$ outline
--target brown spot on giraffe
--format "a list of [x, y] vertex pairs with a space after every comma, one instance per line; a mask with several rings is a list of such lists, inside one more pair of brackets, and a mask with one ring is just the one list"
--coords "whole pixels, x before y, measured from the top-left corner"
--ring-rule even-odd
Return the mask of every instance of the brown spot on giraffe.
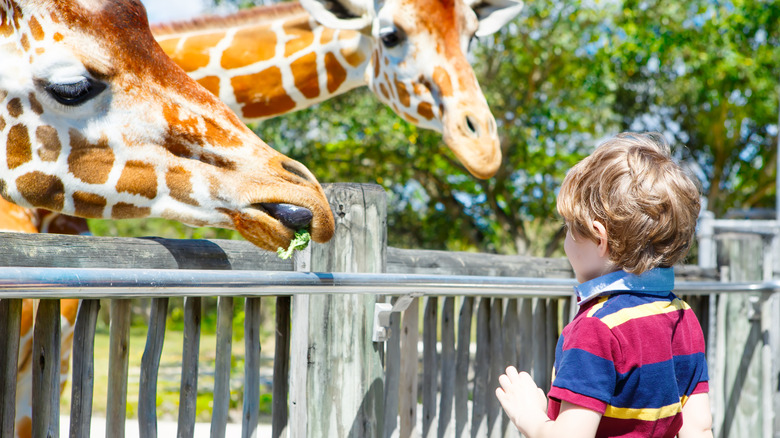
[[0, 36], [5, 37], [11, 36], [14, 32], [14, 29], [10, 22], [9, 18], [4, 8], [0, 12]]
[[29, 51], [30, 47], [29, 39], [26, 33], [25, 33], [21, 35], [20, 41], [24, 51], [27, 52]]
[[302, 20], [294, 19], [283, 24], [283, 30], [286, 35], [294, 37], [285, 43], [285, 52], [284, 56], [288, 57], [304, 49], [311, 47], [314, 39], [311, 27], [308, 20]]
[[219, 77], [215, 76], [207, 76], [196, 81], [210, 92], [216, 96], [219, 96], [220, 88], [220, 81]]
[[160, 43], [161, 47], [168, 53], [172, 54], [171, 58], [187, 72], [191, 72], [208, 65], [210, 58], [209, 51], [223, 38], [223, 34], [219, 33], [210, 33], [212, 34], [198, 35], [187, 38], [184, 45], [188, 46], [186, 53], [178, 53], [176, 49], [180, 39], [176, 38], [165, 40]]
[[372, 56], [372, 62], [374, 73], [374, 77], [375, 79], [379, 77], [380, 72], [381, 68], [379, 60], [379, 56], [377, 51], [374, 51], [374, 52]]
[[316, 53], [310, 53], [300, 57], [291, 63], [290, 66], [296, 88], [307, 98], [312, 99], [320, 95], [320, 90], [317, 76], [309, 74], [311, 72], [316, 72], [317, 68], [316, 63], [317, 57]]
[[0, 130], [1, 132], [4, 128], [5, 130], [6, 123], [5, 119], [0, 114]]
[[151, 212], [151, 209], [147, 207], [140, 207], [130, 204], [121, 202], [116, 204], [112, 208], [111, 217], [114, 219], [119, 219], [140, 218], [149, 216]]
[[449, 97], [453, 96], [453, 89], [452, 82], [449, 75], [446, 70], [437, 65], [434, 69], [433, 79], [435, 83], [438, 87], [440, 92], [443, 97]]
[[50, 162], [56, 161], [61, 151], [61, 144], [57, 130], [50, 126], [46, 125], [41, 125], [36, 130], [36, 138], [40, 146], [38, 150], [38, 155], [43, 161]]
[[341, 53], [342, 55], [349, 65], [355, 68], [359, 66], [364, 62], [366, 58], [361, 52], [357, 51], [348, 51], [342, 48]]
[[64, 185], [60, 178], [39, 171], [35, 171], [23, 175], [16, 179], [15, 183], [18, 191], [30, 204], [38, 207], [56, 211], [61, 211], [64, 207]]
[[69, 129], [71, 151], [68, 157], [69, 170], [74, 176], [82, 181], [93, 184], [104, 184], [108, 179], [109, 174], [114, 164], [115, 158], [113, 150], [110, 148], [107, 138], [102, 138], [95, 144], [88, 142], [82, 134], [74, 129]]
[[431, 104], [427, 102], [421, 102], [418, 106], [417, 110], [419, 115], [420, 115], [427, 120], [430, 120], [434, 118], [434, 116], [433, 109]]
[[7, 164], [10, 169], [14, 169], [32, 160], [32, 150], [28, 128], [24, 125], [18, 124], [10, 127], [7, 138], [7, 152], [6, 156]]
[[167, 188], [169, 188], [171, 197], [181, 202], [192, 205], [197, 206], [200, 204], [192, 197], [192, 190], [191, 173], [187, 170], [181, 167], [173, 167], [168, 169], [165, 176]]
[[30, 417], [24, 417], [16, 422], [16, 426], [15, 431], [16, 429], [17, 436], [32, 436], [32, 421]]
[[140, 161], [135, 161], [131, 160], [126, 162], [116, 186], [117, 192], [122, 192], [134, 194], [150, 199], [154, 199], [157, 195], [157, 178], [155, 169], [153, 165]]
[[396, 90], [400, 103], [405, 107], [410, 107], [410, 95], [407, 89], [405, 84], [401, 81], [395, 80], [394, 82]]
[[[61, 314], [66, 317], [66, 318], [71, 325], [75, 324], [75, 318], [80, 301], [81, 300], [75, 299], [62, 299], [61, 302]], [[72, 333], [69, 335], [72, 336]]]
[[53, 36], [53, 38], [55, 42], [59, 42], [63, 40], [64, 38], [64, 37], [61, 33], [57, 32], [55, 32]]
[[[266, 117], [295, 109], [295, 103], [287, 94], [283, 87], [281, 70], [277, 67], [272, 67], [255, 74], [233, 77], [231, 82], [237, 102], [242, 105], [243, 116], [250, 118]], [[264, 90], [264, 99], [258, 99], [251, 90], [256, 88]], [[257, 82], [263, 83], [258, 87]]]
[[335, 55], [329, 52], [325, 56], [325, 66], [327, 73], [327, 88], [330, 93], [334, 93], [347, 78], [347, 72], [344, 68], [338, 61]]
[[[222, 67], [226, 69], [231, 69], [243, 67], [262, 61], [270, 59], [274, 56], [277, 38], [275, 33], [268, 27], [252, 27], [240, 30], [234, 35], [232, 44], [222, 55], [220, 62]], [[256, 41], [264, 41], [264, 44], [256, 44]]]
[[385, 83], [379, 83], [380, 92], [386, 100], [390, 100], [390, 96], [384, 84]]
[[11, 117], [16, 118], [23, 114], [23, 106], [20, 98], [12, 98], [7, 104], [7, 108], [8, 112]]
[[103, 217], [107, 201], [104, 197], [95, 194], [79, 191], [73, 192], [73, 198], [75, 209], [75, 214], [79, 216], [86, 217], [99, 218]]
[[28, 22], [30, 31], [33, 38], [37, 41], [42, 41], [45, 36], [43, 29], [38, 21], [35, 16], [32, 16]]
[[30, 92], [32, 93], [29, 93], [29, 100], [31, 108], [34, 113], [39, 115], [43, 114], [43, 108], [39, 101], [37, 99], [34, 93]]
[[323, 28], [322, 31], [320, 38], [319, 44], [324, 45], [332, 41], [335, 35], [335, 31], [333, 29], [329, 28]]
[[[223, 125], [216, 120], [209, 117], [204, 116], [203, 120], [205, 127], [206, 137], [211, 138], [221, 138], [223, 146], [241, 146], [241, 140], [232, 132], [224, 128]], [[235, 165], [228, 161], [223, 159], [224, 163], [222, 165], [226, 168], [234, 169]], [[217, 158], [209, 159], [209, 162], [216, 162]]]

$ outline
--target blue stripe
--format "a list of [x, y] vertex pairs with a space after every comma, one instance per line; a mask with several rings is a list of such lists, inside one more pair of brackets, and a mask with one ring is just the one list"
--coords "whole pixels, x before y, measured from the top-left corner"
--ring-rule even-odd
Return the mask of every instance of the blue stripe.
[[615, 394], [610, 402], [612, 406], [623, 408], [659, 408], [679, 402], [678, 383], [674, 377], [675, 361], [671, 360], [649, 364], [634, 368], [623, 374], [618, 374], [617, 383]]
[[[600, 400], [606, 403], [611, 400], [616, 381], [616, 374], [613, 362], [581, 349], [573, 348], [564, 351], [557, 356], [561, 359], [556, 361], [556, 372], [554, 386]], [[583, 386], [583, 375], [589, 383]]]
[[[674, 357], [674, 361], [675, 373], [678, 379], [677, 384], [680, 397], [690, 395], [698, 384], [700, 382], [709, 380], [706, 364], [706, 356], [704, 352], [700, 352], [688, 355], [679, 355]], [[690, 382], [682, 379], [686, 376], [690, 377]]]

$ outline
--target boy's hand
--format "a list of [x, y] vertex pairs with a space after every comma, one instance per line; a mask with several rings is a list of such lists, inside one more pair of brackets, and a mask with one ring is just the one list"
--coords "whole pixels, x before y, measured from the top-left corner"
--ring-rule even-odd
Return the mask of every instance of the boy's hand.
[[496, 395], [508, 417], [519, 430], [525, 434], [536, 429], [540, 424], [548, 420], [546, 415], [547, 399], [542, 389], [537, 386], [529, 374], [525, 372], [518, 373], [515, 367], [511, 366], [506, 369], [506, 373], [499, 377], [500, 387], [496, 389]]

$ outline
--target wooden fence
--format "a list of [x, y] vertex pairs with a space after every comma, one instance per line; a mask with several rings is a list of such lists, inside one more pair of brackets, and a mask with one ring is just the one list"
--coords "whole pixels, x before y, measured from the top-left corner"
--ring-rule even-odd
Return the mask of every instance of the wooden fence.
[[[259, 295], [277, 295], [273, 390], [273, 436], [311, 437], [416, 436], [518, 436], [505, 418], [493, 393], [499, 375], [508, 363], [530, 371], [539, 385], [548, 387], [556, 337], [576, 306], [561, 290], [571, 290], [571, 271], [566, 260], [387, 248], [384, 191], [374, 186], [339, 184], [325, 187], [338, 224], [334, 241], [314, 247], [285, 262], [244, 242], [211, 240], [183, 241], [153, 238], [109, 238], [41, 235], [3, 235], [0, 266], [67, 268], [78, 278], [79, 268], [109, 268], [106, 273], [128, 272], [129, 279], [113, 277], [100, 286], [58, 289], [46, 282], [0, 278], [5, 298], [0, 303], [0, 437], [13, 436], [13, 412], [18, 344], [20, 297], [77, 297], [85, 299], [79, 312], [74, 341], [70, 437], [89, 437], [92, 406], [93, 343], [99, 298], [112, 298], [109, 399], [107, 405], [107, 437], [124, 437], [128, 365], [129, 298], [143, 296], [154, 298], [140, 378], [138, 419], [141, 436], [157, 437], [156, 390], [169, 296], [186, 296], [178, 436], [193, 436], [198, 378], [198, 352], [202, 295], [219, 295], [217, 348], [211, 437], [225, 436], [229, 390], [233, 297], [246, 296], [243, 436], [257, 436], [260, 389]], [[752, 389], [719, 383], [735, 372], [722, 358], [735, 356], [724, 338], [721, 306], [701, 289], [733, 291], [723, 297], [755, 289], [757, 285], [716, 285], [711, 282], [714, 271], [689, 268], [678, 271], [679, 279], [695, 282], [690, 300], [701, 319], [707, 336], [714, 400], [729, 400], [714, 406], [718, 436], [741, 436], [733, 426], [742, 424], [742, 394]], [[33, 436], [59, 436], [59, 349], [58, 300], [42, 299], [38, 312], [35, 332]], [[440, 284], [453, 275], [531, 278], [514, 294], [479, 291], [459, 294], [455, 285]], [[354, 287], [345, 293], [338, 272], [383, 273], [402, 283], [406, 278], [394, 274], [426, 274], [429, 281], [406, 287]], [[375, 342], [375, 309], [406, 308], [405, 312], [389, 312], [389, 331], [386, 342]], [[760, 435], [771, 438], [774, 405], [764, 396]], [[733, 359], [750, 362], [755, 351], [775, 352], [766, 335]], [[193, 270], [189, 287], [177, 287], [166, 284], [163, 273]], [[140, 269], [159, 281], [141, 288], [126, 287]], [[769, 393], [776, 390], [776, 376], [760, 373]], [[760, 308], [750, 317], [760, 322], [770, 307]], [[760, 290], [774, 291], [775, 285], [764, 284]], [[770, 293], [757, 294], [767, 303]], [[431, 276], [442, 276], [441, 282], [430, 281]], [[210, 272], [214, 279], [202, 280]]]

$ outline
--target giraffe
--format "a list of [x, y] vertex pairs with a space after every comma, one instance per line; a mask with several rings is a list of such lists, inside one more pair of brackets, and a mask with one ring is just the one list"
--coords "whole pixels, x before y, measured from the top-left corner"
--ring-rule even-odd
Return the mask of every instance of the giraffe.
[[363, 0], [304, 0], [300, 3], [286, 3], [243, 11], [227, 17], [201, 17], [190, 21], [156, 25], [151, 29], [164, 51], [191, 76], [226, 103], [246, 122], [254, 122], [304, 108], [366, 84], [379, 99], [408, 122], [443, 133], [443, 140], [469, 172], [479, 178], [490, 178], [497, 172], [502, 156], [495, 122], [466, 55], [471, 38], [493, 34], [519, 13], [523, 4], [517, 0], [389, 0], [378, 2]]
[[[309, 227], [313, 241], [326, 242], [334, 232], [334, 220], [323, 190], [307, 168], [270, 148], [244, 125], [233, 112], [184, 73], [164, 54], [151, 35], [143, 5], [137, 0], [0, 0], [0, 113], [0, 195], [11, 203], [1, 206], [0, 224], [8, 231], [33, 232], [49, 223], [42, 212], [33, 217], [27, 208], [42, 208], [70, 215], [99, 218], [163, 217], [198, 226], [205, 225], [236, 229], [246, 239], [261, 248], [272, 250], [287, 245], [297, 229]], [[16, 436], [31, 435], [30, 392], [22, 378], [17, 395]], [[29, 348], [33, 310], [27, 310], [22, 326], [20, 365], [24, 368], [24, 354]], [[78, 301], [63, 303], [63, 320], [74, 322]], [[35, 307], [31, 300], [24, 307]]]

